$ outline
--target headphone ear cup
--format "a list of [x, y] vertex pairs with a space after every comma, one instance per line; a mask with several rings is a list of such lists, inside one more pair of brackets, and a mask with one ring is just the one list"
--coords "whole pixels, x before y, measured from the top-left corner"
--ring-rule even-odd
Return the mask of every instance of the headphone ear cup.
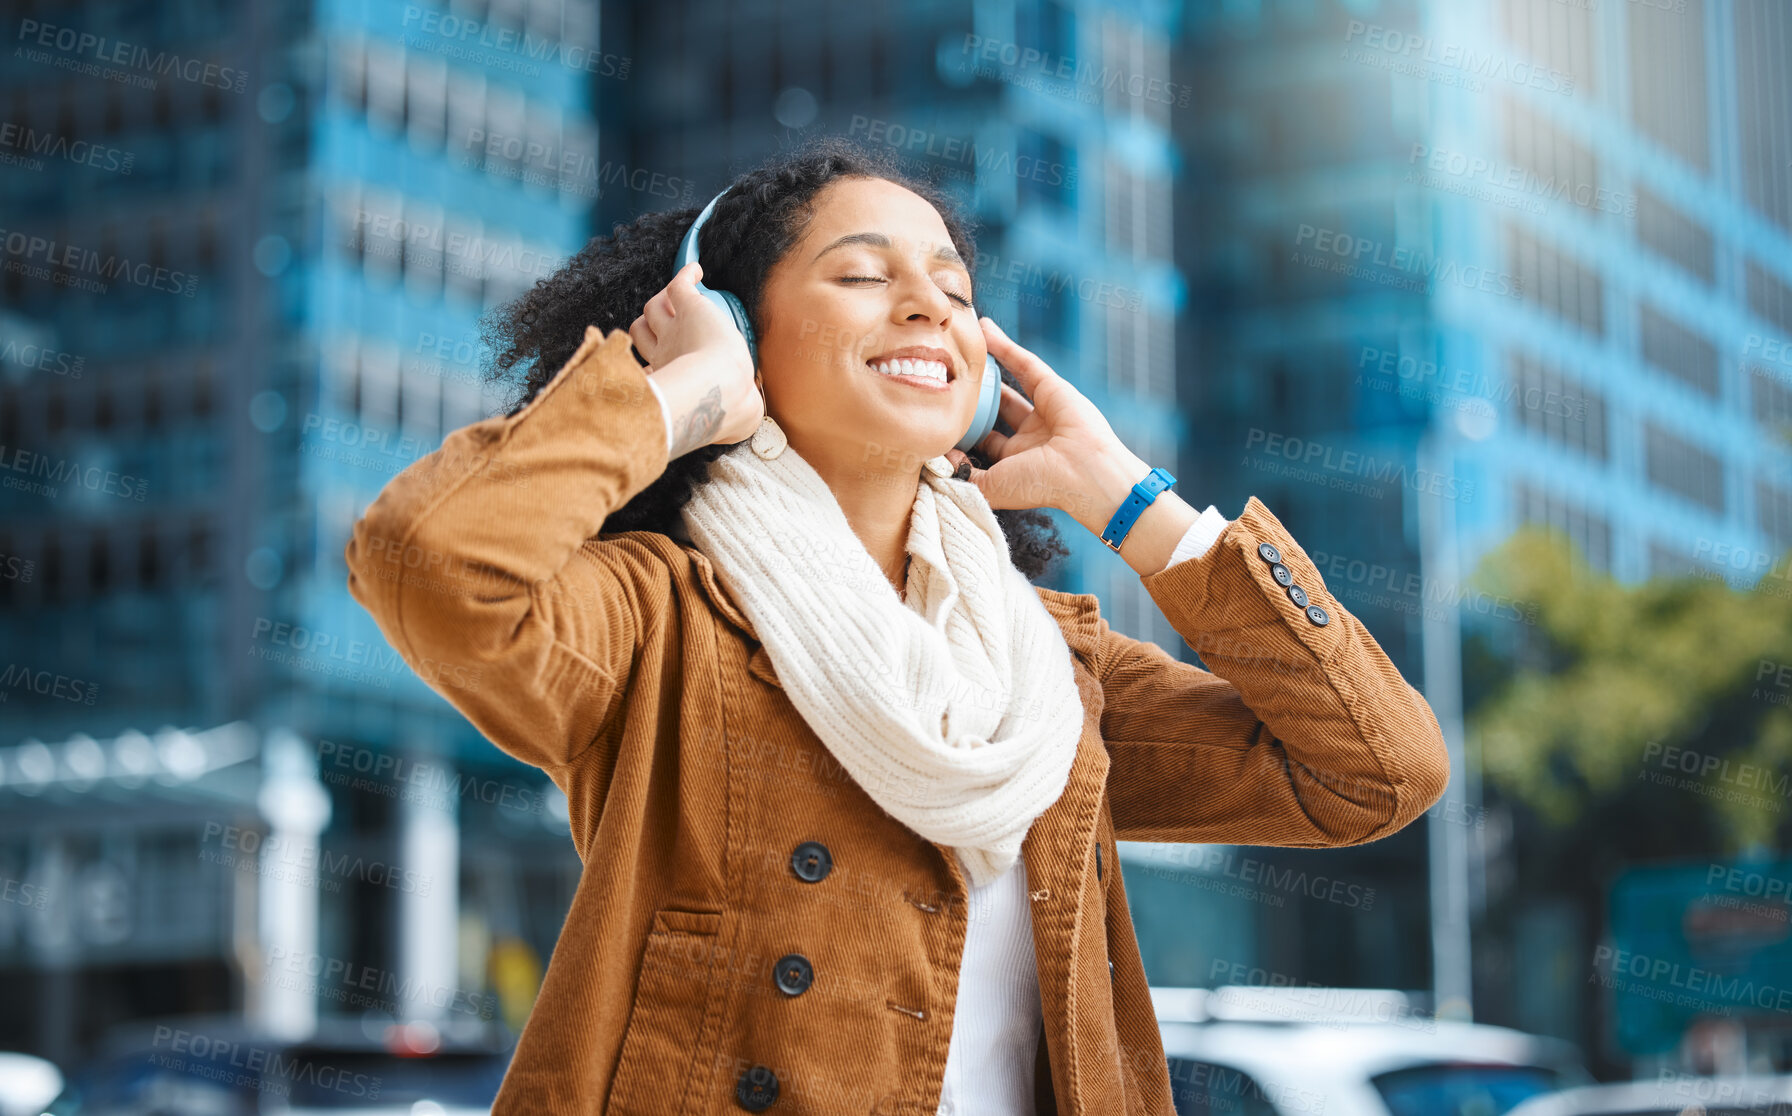
[[745, 340], [754, 365], [758, 365], [756, 338], [750, 321], [741, 300], [731, 292], [723, 291], [717, 293], [729, 310], [737, 327]]
[[998, 416], [1001, 397], [1001, 371], [993, 357], [987, 357], [983, 377], [980, 384], [979, 401], [969, 429], [955, 447], [967, 453], [994, 429]]

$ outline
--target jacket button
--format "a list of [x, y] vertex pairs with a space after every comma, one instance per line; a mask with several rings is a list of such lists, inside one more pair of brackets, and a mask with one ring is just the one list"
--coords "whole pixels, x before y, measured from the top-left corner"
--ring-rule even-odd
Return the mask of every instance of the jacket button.
[[1258, 552], [1264, 561], [1272, 564], [1279, 563], [1281, 559], [1280, 551], [1272, 544], [1265, 542], [1258, 547]]
[[1329, 616], [1324, 609], [1317, 605], [1309, 605], [1306, 609], [1307, 618], [1316, 626], [1324, 626], [1329, 623]]
[[1109, 959], [1110, 977], [1111, 983], [1115, 977], [1115, 970], [1114, 963]]
[[811, 883], [819, 882], [827, 876], [831, 870], [831, 855], [826, 846], [818, 842], [807, 841], [798, 845], [793, 852], [790, 861], [793, 873], [801, 880]]
[[775, 965], [774, 978], [777, 987], [785, 994], [793, 997], [799, 995], [809, 988], [814, 978], [813, 966], [807, 958], [800, 954], [792, 953], [781, 958]]
[[776, 1075], [768, 1068], [762, 1065], [756, 1065], [742, 1072], [737, 1081], [735, 1092], [737, 1103], [744, 1109], [751, 1112], [763, 1112], [775, 1102], [779, 1093], [779, 1085]]
[[1101, 844], [1097, 843], [1095, 850], [1095, 863], [1098, 880], [1102, 878], [1103, 872]]
[[1298, 585], [1289, 585], [1286, 590], [1288, 597], [1298, 606], [1304, 608], [1308, 605], [1308, 597], [1304, 590]]
[[1279, 585], [1286, 587], [1293, 584], [1293, 576], [1290, 570], [1284, 565], [1278, 562], [1269, 567], [1273, 578]]

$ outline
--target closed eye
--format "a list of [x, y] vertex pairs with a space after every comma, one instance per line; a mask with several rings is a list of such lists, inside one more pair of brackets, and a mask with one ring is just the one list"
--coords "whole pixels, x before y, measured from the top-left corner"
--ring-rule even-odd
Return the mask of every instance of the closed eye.
[[[886, 281], [882, 277], [866, 276], [842, 276], [838, 281], [858, 283], [871, 282], [873, 283]], [[946, 291], [947, 296], [967, 308], [972, 306], [971, 300], [955, 292]]]

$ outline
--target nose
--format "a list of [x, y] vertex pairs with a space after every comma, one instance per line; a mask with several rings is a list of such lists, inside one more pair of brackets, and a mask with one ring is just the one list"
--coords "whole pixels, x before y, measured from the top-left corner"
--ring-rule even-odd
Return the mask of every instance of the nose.
[[904, 274], [895, 285], [895, 303], [894, 310], [897, 320], [906, 323], [918, 322], [936, 324], [942, 332], [950, 328], [953, 303], [927, 274]]

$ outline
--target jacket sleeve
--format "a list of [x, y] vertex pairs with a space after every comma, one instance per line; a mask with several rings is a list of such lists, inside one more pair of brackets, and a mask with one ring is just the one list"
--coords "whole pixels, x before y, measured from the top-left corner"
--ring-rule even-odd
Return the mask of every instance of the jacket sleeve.
[[449, 434], [439, 448], [392, 478], [355, 525], [345, 552], [351, 593], [409, 665], [498, 747], [529, 764], [551, 769], [573, 762], [594, 741], [628, 680], [645, 625], [665, 618], [642, 616], [637, 571], [622, 548], [595, 538], [605, 518], [664, 472], [668, 458], [663, 411], [622, 330], [587, 329], [584, 341], [563, 368], [517, 414], [476, 421]]
[[[1097, 673], [1103, 688], [1102, 730], [1109, 752], [1112, 815], [1119, 839], [1310, 847], [1354, 845], [1387, 836], [1406, 826], [1441, 796], [1450, 776], [1447, 749], [1436, 718], [1421, 694], [1407, 684], [1363, 625], [1328, 593], [1315, 565], [1266, 507], [1254, 497], [1205, 553], [1140, 579], [1166, 617], [1212, 671], [1181, 662], [1160, 647], [1114, 632], [1103, 618], [1097, 625]], [[1317, 624], [1274, 579], [1261, 544], [1269, 543], [1327, 622]]]

